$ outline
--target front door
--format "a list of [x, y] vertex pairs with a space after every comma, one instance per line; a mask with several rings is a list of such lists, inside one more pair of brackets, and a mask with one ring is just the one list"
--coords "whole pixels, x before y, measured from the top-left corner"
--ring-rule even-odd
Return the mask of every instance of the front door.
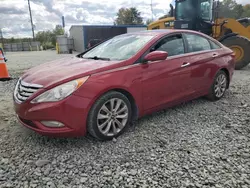
[[147, 111], [153, 108], [156, 108], [162, 105], [172, 102], [180, 100], [192, 94], [193, 92], [190, 81], [191, 67], [187, 60], [189, 58], [185, 55], [184, 45], [182, 34], [176, 34], [174, 35], [168, 36], [160, 40], [157, 44], [153, 46], [151, 51], [159, 50], [160, 51], [165, 51], [169, 54], [167, 59], [162, 61], [150, 62], [141, 65], [143, 68], [143, 76], [142, 80], [143, 88], [143, 98], [144, 110]]

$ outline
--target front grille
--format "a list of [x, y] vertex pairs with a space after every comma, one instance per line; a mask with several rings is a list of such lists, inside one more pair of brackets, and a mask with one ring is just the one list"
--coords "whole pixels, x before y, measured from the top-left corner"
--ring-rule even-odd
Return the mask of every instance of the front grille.
[[21, 80], [19, 80], [16, 85], [16, 87], [14, 93], [15, 99], [19, 102], [23, 102], [25, 101], [37, 91], [41, 88], [43, 87], [43, 86], [36, 84], [32, 84], [25, 82]]

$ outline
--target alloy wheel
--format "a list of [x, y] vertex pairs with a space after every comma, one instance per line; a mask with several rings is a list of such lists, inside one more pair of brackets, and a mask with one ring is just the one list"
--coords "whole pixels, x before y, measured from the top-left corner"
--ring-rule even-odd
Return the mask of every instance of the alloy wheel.
[[98, 128], [101, 133], [106, 136], [114, 136], [116, 135], [125, 127], [128, 120], [129, 114], [128, 107], [125, 102], [121, 99], [116, 98], [112, 98], [102, 105], [102, 106], [97, 115], [97, 122]]
[[215, 95], [218, 99], [219, 98], [222, 97], [226, 89], [227, 85], [227, 79], [225, 75], [223, 74], [221, 74], [217, 77], [214, 89]]

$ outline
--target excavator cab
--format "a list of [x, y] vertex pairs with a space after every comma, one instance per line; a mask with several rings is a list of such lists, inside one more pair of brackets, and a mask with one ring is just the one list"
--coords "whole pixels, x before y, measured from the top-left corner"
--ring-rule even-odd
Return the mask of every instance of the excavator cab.
[[175, 17], [174, 28], [177, 29], [188, 29], [192, 30], [199, 31], [208, 35], [212, 35], [213, 29], [212, 30], [213, 24], [213, 7], [214, 1], [212, 0], [176, 0], [175, 9]]

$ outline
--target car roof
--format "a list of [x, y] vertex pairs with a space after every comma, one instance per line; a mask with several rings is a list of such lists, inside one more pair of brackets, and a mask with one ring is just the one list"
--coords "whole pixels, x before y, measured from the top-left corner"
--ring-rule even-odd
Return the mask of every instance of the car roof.
[[158, 29], [156, 30], [147, 30], [139, 31], [128, 33], [126, 34], [136, 34], [141, 35], [139, 34], [148, 35], [158, 35], [165, 34], [173, 32], [174, 31], [172, 31], [169, 29]]
[[126, 33], [127, 34], [132, 34], [145, 35], [149, 35], [159, 37], [163, 36], [167, 34], [176, 33], [187, 33], [199, 35], [204, 37], [210, 40], [211, 40], [217, 44], [218, 44], [218, 41], [207, 35], [201, 32], [192, 30], [182, 29], [157, 29], [153, 30], [145, 30], [136, 32]]
[[213, 38], [201, 32], [192, 30], [182, 29], [157, 29], [153, 30], [145, 30], [133, 32], [122, 34], [120, 35], [148, 35], [156, 37], [161, 37], [168, 34], [175, 33], [187, 33], [194, 34], [202, 36], [207, 39], [211, 41], [212, 41], [218, 45], [222, 47], [222, 44], [220, 42]]
[[136, 34], [140, 35], [141, 34], [146, 35], [150, 35], [159, 36], [168, 34], [173, 33], [177, 33], [175, 32], [180, 33], [178, 32], [192, 33], [197, 34], [204, 35], [203, 33], [191, 30], [179, 29], [157, 29], [155, 30], [145, 30], [136, 32], [128, 33], [126, 34]]

